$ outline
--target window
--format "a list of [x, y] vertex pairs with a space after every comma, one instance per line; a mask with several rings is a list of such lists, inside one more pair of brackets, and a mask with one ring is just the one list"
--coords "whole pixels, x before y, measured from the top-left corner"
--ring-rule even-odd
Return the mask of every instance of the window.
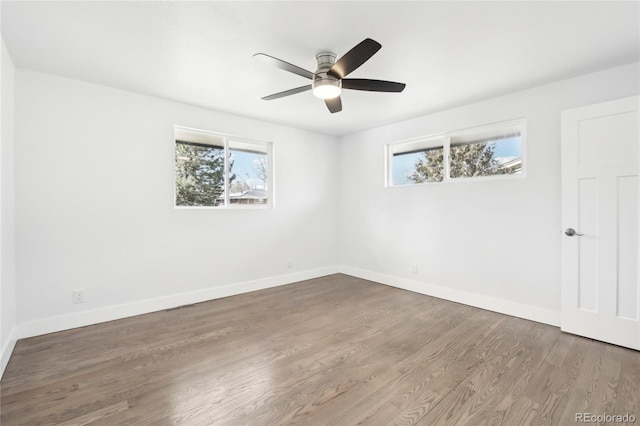
[[481, 179], [492, 176], [523, 175], [524, 120], [510, 122], [462, 131], [453, 132], [413, 140], [390, 144], [387, 146], [388, 170], [387, 185], [392, 186], [441, 182], [468, 179]]
[[196, 207], [257, 206], [267, 207], [271, 205], [271, 143], [255, 141], [227, 135], [175, 126], [175, 206], [180, 207]]

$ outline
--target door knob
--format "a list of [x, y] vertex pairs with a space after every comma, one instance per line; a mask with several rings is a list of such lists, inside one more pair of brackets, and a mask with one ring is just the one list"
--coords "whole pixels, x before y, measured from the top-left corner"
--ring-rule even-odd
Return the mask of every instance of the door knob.
[[576, 233], [576, 231], [572, 228], [568, 228], [564, 231], [565, 235], [572, 237], [573, 236], [582, 236], [585, 234]]

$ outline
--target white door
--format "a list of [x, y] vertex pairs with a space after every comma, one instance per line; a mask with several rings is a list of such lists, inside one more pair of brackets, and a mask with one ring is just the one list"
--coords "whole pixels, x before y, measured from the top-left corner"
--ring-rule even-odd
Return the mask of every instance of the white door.
[[636, 96], [562, 112], [562, 281], [561, 330], [568, 332], [640, 350], [640, 285], [638, 269], [639, 261], [639, 182], [638, 175], [640, 155], [639, 120], [638, 105], [640, 99]]

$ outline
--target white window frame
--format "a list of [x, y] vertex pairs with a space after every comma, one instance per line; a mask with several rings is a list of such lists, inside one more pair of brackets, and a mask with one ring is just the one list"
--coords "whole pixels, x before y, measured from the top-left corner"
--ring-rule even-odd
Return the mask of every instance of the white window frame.
[[[434, 185], [446, 183], [472, 182], [511, 179], [521, 179], [526, 177], [526, 122], [524, 118], [511, 120], [477, 127], [443, 133], [439, 133], [390, 143], [385, 146], [385, 187], [411, 187], [423, 185]], [[452, 141], [455, 145], [456, 139], [472, 139], [476, 136], [506, 133], [515, 128], [519, 128], [521, 145], [521, 169], [520, 173], [470, 177], [450, 177], [450, 152]], [[410, 152], [420, 149], [426, 149], [443, 147], [443, 180], [439, 182], [430, 182], [407, 184], [393, 184], [393, 158], [394, 154]]]
[[[177, 140], [176, 134], [180, 131], [199, 133], [213, 136], [222, 140], [224, 151], [224, 204], [217, 206], [180, 206], [176, 205], [176, 187], [175, 160], [174, 161], [173, 185], [174, 191], [173, 198], [174, 208], [179, 210], [186, 209], [210, 209], [217, 210], [240, 209], [271, 209], [275, 207], [274, 192], [275, 183], [273, 153], [274, 150], [272, 142], [258, 140], [222, 133], [177, 125], [175, 125], [174, 130], [172, 148], [174, 158]], [[268, 173], [266, 185], [267, 195], [267, 204], [262, 204], [252, 203], [250, 204], [230, 203], [229, 184], [229, 154], [234, 142], [256, 146], [266, 151], [267, 159], [267, 167]]]

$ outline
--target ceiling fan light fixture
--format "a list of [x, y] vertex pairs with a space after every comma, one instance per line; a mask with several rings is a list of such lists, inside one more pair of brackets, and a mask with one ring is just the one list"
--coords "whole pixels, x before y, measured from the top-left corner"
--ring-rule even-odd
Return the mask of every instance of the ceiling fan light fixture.
[[341, 94], [341, 81], [334, 78], [329, 77], [327, 78], [322, 78], [314, 80], [313, 85], [313, 94], [317, 97], [323, 99], [331, 99], [336, 97]]

